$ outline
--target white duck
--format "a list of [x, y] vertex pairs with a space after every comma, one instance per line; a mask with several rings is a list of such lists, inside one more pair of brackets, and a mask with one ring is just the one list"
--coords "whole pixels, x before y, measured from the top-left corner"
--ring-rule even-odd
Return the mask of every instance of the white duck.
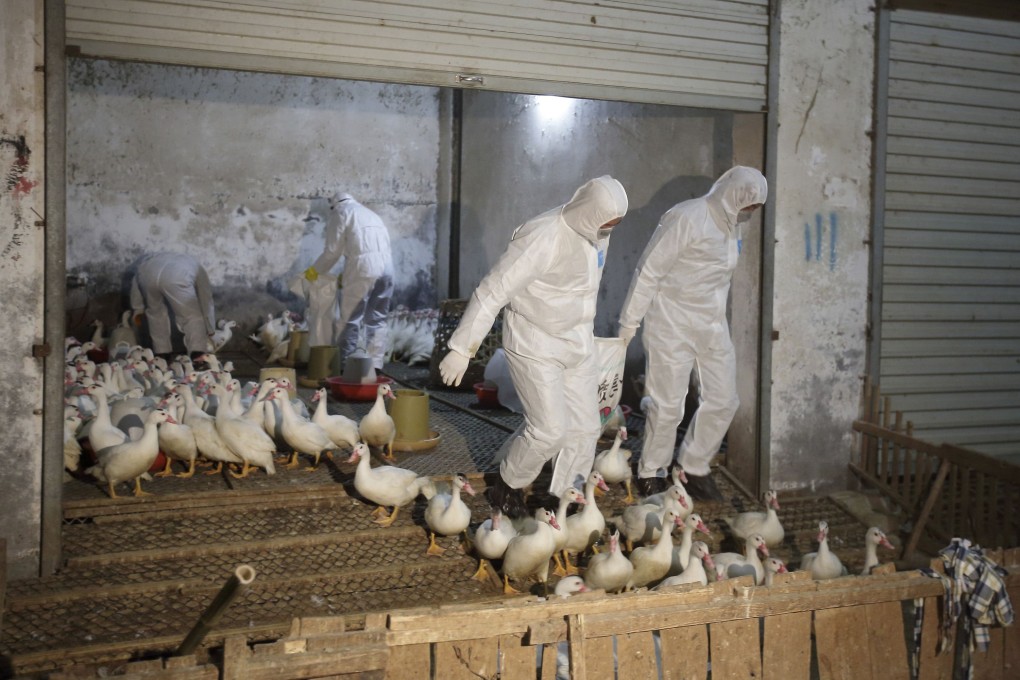
[[623, 483], [627, 491], [625, 502], [629, 504], [634, 502], [635, 498], [632, 493], [632, 472], [630, 461], [632, 454], [630, 450], [621, 448], [621, 442], [627, 439], [627, 427], [620, 427], [617, 431], [612, 447], [597, 454], [595, 458], [594, 469], [600, 472], [607, 484]]
[[[246, 478], [254, 467], [264, 468], [268, 475], [275, 475], [274, 455], [276, 451], [276, 445], [260, 424], [236, 411], [228, 396], [228, 391], [221, 385], [213, 385], [213, 390], [220, 396], [221, 402], [215, 420], [216, 429], [225, 443], [243, 462], [241, 473], [230, 472], [236, 478]], [[228, 390], [232, 395], [235, 390]]]
[[586, 504], [584, 495], [574, 487], [568, 487], [560, 496], [560, 500], [556, 513], [556, 517], [558, 528], [554, 528], [553, 532], [556, 540], [556, 551], [553, 555], [556, 566], [553, 573], [559, 576], [567, 576], [577, 571], [568, 561], [565, 565], [560, 558], [559, 552], [564, 550], [567, 539], [567, 534], [565, 528], [570, 503]]
[[769, 557], [764, 561], [765, 575], [764, 585], [770, 587], [773, 585], [773, 581], [775, 574], [788, 572], [784, 562], [780, 559], [775, 557]]
[[266, 400], [280, 402], [282, 419], [282, 433], [286, 442], [294, 451], [291, 460], [287, 465], [288, 469], [298, 466], [298, 454], [303, 453], [313, 456], [314, 462], [309, 471], [315, 470], [319, 463], [322, 452], [334, 450], [335, 445], [326, 432], [318, 425], [299, 416], [290, 401], [288, 391], [282, 387], [274, 387], [267, 395]]
[[[634, 567], [633, 573], [627, 585], [626, 590], [632, 590], [660, 580], [667, 576], [672, 560], [672, 545], [671, 531], [662, 530], [658, 540], [653, 546], [644, 546], [637, 548], [630, 554], [629, 558]], [[673, 510], [667, 508], [663, 510], [662, 521], [664, 527], [673, 527], [681, 521], [679, 517]]]
[[778, 502], [776, 490], [769, 490], [763, 493], [763, 501], [766, 508], [766, 512], [756, 511], [751, 511], [740, 513], [734, 518], [725, 518], [737, 538], [744, 539], [753, 534], [761, 534], [769, 547], [774, 547], [781, 544], [785, 536], [785, 532], [777, 514], [780, 507]]
[[661, 519], [663, 511], [667, 509], [673, 510], [675, 514], [681, 515], [679, 508], [684, 507], [683, 490], [678, 486], [672, 486], [663, 495], [664, 504], [643, 503], [627, 507], [620, 516], [611, 518], [611, 522], [618, 528], [625, 539], [628, 552], [632, 552], [635, 543], [648, 544], [657, 541], [662, 529]]
[[186, 464], [189, 468], [176, 476], [183, 478], [189, 478], [194, 475], [196, 459], [198, 452], [196, 440], [192, 428], [184, 423], [181, 413], [184, 407], [184, 398], [176, 392], [172, 392], [161, 401], [159, 407], [168, 411], [174, 419], [174, 423], [168, 422], [159, 428], [158, 432], [159, 446], [166, 456], [166, 464], [164, 470], [156, 474], [157, 477], [164, 477], [173, 475], [172, 462], [176, 460]]
[[215, 425], [215, 419], [203, 411], [195, 400], [190, 385], [183, 383], [177, 386], [178, 393], [184, 398], [184, 423], [190, 427], [194, 435], [198, 452], [206, 459], [216, 464], [215, 468], [206, 472], [207, 475], [218, 474], [222, 471], [223, 463], [243, 465], [243, 460], [233, 452], [220, 435]]
[[609, 593], [620, 592], [626, 587], [631, 578], [634, 566], [620, 550], [620, 535], [618, 531], [613, 531], [610, 535], [608, 550], [594, 555], [589, 561], [584, 576], [586, 584], [593, 589], [601, 589]]
[[63, 456], [64, 468], [68, 471], [78, 471], [81, 453], [81, 447], [77, 437], [77, 433], [82, 423], [81, 415], [77, 411], [65, 417], [64, 422]]
[[759, 556], [759, 550], [764, 557], [769, 557], [768, 548], [763, 537], [759, 534], [755, 534], [745, 539], [745, 554], [729, 552], [712, 555], [717, 570], [726, 580], [746, 575], [754, 575], [756, 586], [764, 582], [764, 567]]
[[885, 533], [877, 527], [870, 527], [865, 534], [865, 560], [861, 575], [869, 575], [872, 568], [878, 565], [877, 548], [880, 546], [892, 550], [895, 548], [889, 541]]
[[444, 536], [456, 535], [466, 531], [471, 519], [471, 510], [461, 498], [461, 492], [474, 496], [475, 492], [465, 476], [458, 473], [452, 479], [450, 493], [436, 493], [429, 498], [424, 515], [425, 520], [430, 530], [430, 543], [426, 554], [438, 556], [443, 554], [446, 549], [438, 545], [435, 539], [437, 534]]
[[565, 568], [570, 564], [569, 555], [578, 555], [586, 551], [601, 537], [606, 525], [605, 518], [597, 506], [595, 498], [595, 489], [599, 488], [605, 491], [609, 491], [600, 472], [593, 470], [589, 475], [585, 484], [584, 506], [581, 511], [568, 517], [564, 528], [567, 535], [567, 539], [563, 549]]
[[503, 516], [499, 509], [494, 509], [490, 518], [482, 522], [475, 532], [473, 539], [474, 548], [479, 557], [479, 566], [474, 575], [474, 579], [482, 581], [487, 580], [487, 560], [501, 559], [511, 539], [517, 535], [517, 531], [511, 522]]
[[[347, 462], [357, 464], [354, 481], [355, 488], [364, 497], [378, 506], [372, 513], [376, 518], [375, 522], [385, 527], [391, 526], [396, 519], [400, 507], [410, 504], [421, 492], [435, 488], [432, 480], [427, 477], [422, 477], [413, 471], [388, 465], [372, 468], [369, 461], [370, 454], [367, 444], [359, 442], [354, 448]], [[386, 517], [386, 506], [392, 507], [392, 512]]]
[[360, 439], [369, 445], [386, 449], [384, 457], [389, 460], [393, 460], [392, 446], [396, 432], [396, 427], [392, 417], [386, 412], [385, 399], [395, 399], [390, 384], [384, 383], [378, 386], [376, 400], [370, 411], [362, 419], [359, 424]]
[[152, 495], [143, 491], [140, 485], [140, 479], [155, 461], [159, 453], [158, 438], [158, 426], [164, 422], [174, 422], [166, 410], [158, 409], [148, 415], [142, 436], [139, 440], [125, 442], [108, 447], [97, 453], [97, 464], [89, 468], [86, 473], [93, 475], [98, 481], [107, 483], [111, 498], [117, 498], [114, 488], [115, 484], [133, 479], [135, 484], [134, 496]]
[[555, 540], [552, 529], [558, 526], [555, 516], [549, 509], [539, 508], [535, 512], [531, 531], [519, 534], [510, 541], [504, 554], [502, 568], [504, 579], [504, 594], [511, 594], [520, 592], [510, 586], [509, 580], [537, 576], [547, 591], [547, 584], [549, 563], [555, 548]]
[[[675, 465], [671, 472], [671, 486], [662, 492], [648, 496], [641, 500], [644, 505], [649, 503], [659, 505], [663, 505], [667, 503], [672, 503], [672, 508], [679, 515], [685, 518], [694, 511], [694, 504], [693, 500], [687, 492], [683, 485], [688, 481], [684, 470], [681, 465]], [[681, 504], [677, 501], [673, 500], [670, 490], [674, 486], [680, 487], [685, 504]]]
[[554, 595], [562, 599], [567, 598], [574, 594], [582, 592], [588, 592], [590, 589], [585, 582], [580, 576], [566, 576], [558, 581], [554, 589]]
[[128, 441], [128, 435], [111, 423], [106, 390], [101, 385], [93, 385], [87, 388], [86, 393], [94, 400], [96, 407], [96, 413], [89, 427], [87, 439], [93, 452], [97, 452], [108, 447]]
[[675, 548], [670, 570], [670, 576], [677, 575], [688, 568], [693, 542], [693, 535], [695, 531], [700, 531], [708, 537], [712, 537], [710, 531], [699, 514], [693, 513], [682, 521], [682, 535], [680, 544]]
[[218, 352], [229, 342], [232, 337], [233, 328], [237, 325], [235, 321], [231, 320], [220, 320], [218, 324], [218, 328], [213, 334], [210, 339], [213, 347], [213, 352]]
[[336, 447], [353, 447], [360, 439], [358, 422], [339, 414], [329, 414], [327, 408], [327, 392], [325, 388], [320, 388], [312, 395], [312, 401], [318, 403], [311, 420], [324, 429]]
[[819, 530], [817, 538], [819, 545], [818, 551], [805, 554], [802, 559], [801, 566], [802, 570], [811, 572], [813, 579], [820, 580], [833, 579], [847, 574], [847, 571], [837, 555], [830, 550], [828, 543], [829, 526], [823, 519], [819, 524]]
[[710, 570], [714, 570], [715, 566], [707, 544], [702, 541], [695, 541], [691, 547], [689, 564], [679, 575], [667, 577], [655, 588], [656, 590], [675, 585], [698, 583], [706, 586], [708, 582], [706, 567]]

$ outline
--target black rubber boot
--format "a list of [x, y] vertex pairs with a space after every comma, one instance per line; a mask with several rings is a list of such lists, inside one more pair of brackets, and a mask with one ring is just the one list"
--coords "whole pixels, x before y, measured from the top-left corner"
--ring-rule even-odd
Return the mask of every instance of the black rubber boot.
[[664, 477], [657, 477], [639, 478], [637, 481], [638, 490], [640, 495], [644, 497], [650, 496], [665, 491], [669, 486], [668, 482]]
[[697, 501], [714, 502], [724, 502], [725, 498], [720, 491], [711, 475], [701, 476], [692, 475], [688, 473], [687, 475], [688, 483], [684, 485], [691, 498]]
[[487, 489], [486, 496], [491, 506], [498, 509], [506, 516], [512, 519], [519, 519], [527, 515], [524, 494], [521, 489], [515, 489], [506, 484], [501, 477], [497, 477], [495, 483]]

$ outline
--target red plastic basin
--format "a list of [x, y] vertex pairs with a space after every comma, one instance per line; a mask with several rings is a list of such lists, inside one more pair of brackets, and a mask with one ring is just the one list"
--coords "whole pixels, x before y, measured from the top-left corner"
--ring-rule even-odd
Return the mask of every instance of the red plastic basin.
[[386, 376], [377, 375], [375, 383], [354, 383], [346, 381], [338, 376], [326, 378], [326, 383], [335, 399], [347, 401], [370, 401], [376, 398], [379, 385], [392, 383], [393, 379]]

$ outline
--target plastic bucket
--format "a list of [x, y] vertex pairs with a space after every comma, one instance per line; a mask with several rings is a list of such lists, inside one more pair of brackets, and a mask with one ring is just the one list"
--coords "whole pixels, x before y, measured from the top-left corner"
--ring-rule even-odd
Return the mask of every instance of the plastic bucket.
[[395, 440], [413, 442], [427, 439], [431, 434], [429, 427], [429, 404], [428, 395], [422, 391], [409, 389], [396, 389], [394, 393], [395, 399], [391, 405], [390, 414], [396, 426]]

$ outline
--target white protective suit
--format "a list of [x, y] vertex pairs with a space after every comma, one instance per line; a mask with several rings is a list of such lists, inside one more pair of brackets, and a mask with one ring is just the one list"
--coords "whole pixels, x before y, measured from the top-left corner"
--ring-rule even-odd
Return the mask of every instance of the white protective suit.
[[557, 456], [549, 491], [556, 495], [590, 474], [600, 429], [597, 388], [598, 374], [594, 353], [594, 320], [599, 287], [610, 233], [600, 227], [625, 215], [629, 203], [623, 185], [608, 175], [584, 183], [568, 203], [537, 216], [516, 229], [506, 251], [474, 291], [459, 325], [448, 342], [450, 349], [471, 358], [491, 327], [501, 307], [508, 306], [504, 319], [503, 344], [510, 373], [525, 414], [523, 424], [513, 436], [500, 469], [501, 478], [510, 487], [520, 489], [534, 481], [547, 461]]
[[631, 336], [644, 319], [643, 342], [647, 358], [646, 387], [649, 402], [643, 448], [638, 473], [639, 478], [663, 476], [672, 459], [677, 428], [681, 422], [692, 370], [697, 369], [702, 400], [682, 443], [678, 458], [688, 475], [709, 475], [711, 458], [717, 453], [739, 404], [736, 389], [736, 361], [726, 316], [729, 288], [738, 257], [738, 217], [742, 208], [766, 202], [767, 182], [758, 170], [737, 165], [723, 174], [705, 196], [680, 203], [665, 213], [642, 255], [623, 306], [619, 321], [621, 337]]
[[195, 258], [185, 254], [164, 252], [147, 255], [140, 260], [131, 286], [130, 303], [135, 314], [145, 313], [154, 354], [172, 353], [171, 332], [169, 310], [173, 311], [177, 327], [184, 335], [184, 342], [188, 353], [211, 351], [209, 336], [217, 330], [211, 287], [206, 270]]
[[[381, 369], [387, 346], [387, 319], [394, 288], [394, 274], [389, 234], [385, 225], [377, 214], [359, 203], [350, 194], [340, 193], [335, 199], [330, 220], [326, 228], [325, 249], [312, 266], [320, 274], [326, 274], [341, 258], [345, 258], [342, 280], [340, 314], [333, 331], [341, 358], [345, 359], [356, 349], [362, 327], [365, 331], [367, 350], [376, 369]], [[310, 286], [310, 308], [317, 296], [323, 305], [329, 297], [312, 282]], [[331, 340], [317, 343], [318, 337], [310, 337], [311, 345], [332, 344]], [[319, 276], [319, 280], [334, 278], [327, 276]], [[336, 279], [332, 284], [335, 293]]]

